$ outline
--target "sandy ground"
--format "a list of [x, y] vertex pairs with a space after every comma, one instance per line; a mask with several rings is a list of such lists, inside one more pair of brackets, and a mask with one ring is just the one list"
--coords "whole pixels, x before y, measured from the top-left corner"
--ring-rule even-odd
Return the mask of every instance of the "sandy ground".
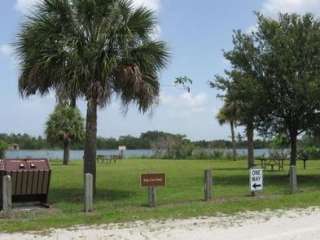
[[28, 240], [74, 240], [78, 239], [83, 240], [87, 239], [108, 240], [206, 240], [210, 239], [221, 240], [285, 240], [320, 240], [320, 208], [309, 208], [307, 209], [298, 209], [287, 211], [247, 212], [233, 216], [222, 215], [214, 217], [206, 217], [181, 220], [154, 221], [104, 225], [102, 226], [80, 226], [70, 229], [58, 229], [50, 230], [50, 233], [32, 233], [0, 234], [0, 240], [19, 240], [23, 239]]

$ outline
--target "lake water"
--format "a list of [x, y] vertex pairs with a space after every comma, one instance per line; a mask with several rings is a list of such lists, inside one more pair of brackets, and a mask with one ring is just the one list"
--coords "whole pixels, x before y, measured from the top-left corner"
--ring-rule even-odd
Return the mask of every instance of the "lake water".
[[[6, 151], [6, 158], [38, 158], [59, 159], [63, 159], [63, 151], [61, 150], [21, 150], [17, 151]], [[152, 154], [152, 150], [140, 149], [138, 150], [126, 150], [125, 153], [125, 157], [130, 157], [151, 156]], [[76, 160], [83, 159], [84, 151], [82, 150], [71, 150], [70, 153], [70, 160]], [[118, 150], [98, 150], [96, 155], [115, 155], [119, 153]]]
[[[7, 151], [5, 158], [38, 158], [59, 159], [63, 158], [63, 150], [20, 150], [18, 151]], [[140, 149], [136, 150], [125, 150], [125, 157], [139, 157], [143, 156], [147, 157], [152, 155], [153, 151], [149, 149]], [[83, 159], [83, 150], [70, 150], [70, 160], [76, 160]], [[96, 155], [113, 155], [118, 154], [118, 150], [98, 150]], [[263, 155], [268, 156], [269, 152], [269, 149], [255, 149], [255, 156], [261, 156]], [[244, 157], [247, 153], [247, 149], [237, 149], [237, 154]], [[223, 151], [232, 151], [229, 149], [227, 150], [220, 150]]]

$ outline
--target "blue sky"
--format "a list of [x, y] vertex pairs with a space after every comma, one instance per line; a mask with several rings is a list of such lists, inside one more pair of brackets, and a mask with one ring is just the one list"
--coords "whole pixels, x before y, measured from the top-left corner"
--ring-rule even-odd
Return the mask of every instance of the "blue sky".
[[[260, 11], [269, 16], [274, 17], [280, 12], [296, 12], [303, 13], [307, 12], [320, 13], [320, 0], [198, 0], [135, 0], [135, 4], [144, 5], [155, 10], [159, 18], [159, 25], [155, 32], [158, 38], [167, 41], [171, 52], [170, 65], [160, 74], [162, 85], [160, 103], [148, 114], [140, 115], [134, 105], [130, 106], [128, 113], [124, 115], [117, 99], [112, 100], [112, 104], [98, 111], [98, 135], [106, 137], [116, 137], [129, 134], [137, 136], [143, 131], [156, 130], [185, 134], [192, 139], [216, 139], [229, 138], [229, 126], [219, 126], [215, 116], [222, 103], [216, 96], [216, 92], [208, 87], [208, 82], [217, 74], [221, 74], [228, 64], [223, 58], [222, 53], [223, 49], [229, 50], [232, 46], [232, 30], [237, 29], [248, 31], [254, 28], [255, 20], [254, 11]], [[55, 104], [54, 92], [43, 98], [36, 96], [26, 99], [20, 99], [17, 88], [17, 81], [19, 74], [19, 67], [14, 56], [14, 51], [10, 44], [14, 42], [24, 15], [28, 13], [35, 3], [42, 0], [1, 0], [0, 19], [0, 105], [1, 112], [0, 132], [9, 133], [27, 133], [33, 135], [43, 135], [45, 123]], [[193, 79], [194, 83], [190, 94], [180, 89], [175, 89], [172, 85], [175, 77], [186, 75]], [[81, 101], [79, 106], [84, 116], [86, 109], [85, 103]]]

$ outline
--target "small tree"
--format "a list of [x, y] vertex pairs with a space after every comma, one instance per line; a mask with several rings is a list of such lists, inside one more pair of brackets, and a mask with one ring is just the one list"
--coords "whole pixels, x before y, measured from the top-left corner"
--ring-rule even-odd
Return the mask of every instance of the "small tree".
[[8, 146], [9, 145], [5, 142], [1, 140], [0, 141], [0, 158], [4, 158], [5, 156], [5, 151], [7, 150]]
[[[294, 169], [296, 165], [297, 153], [297, 144], [298, 136], [314, 127], [319, 122], [320, 116], [319, 112], [320, 108], [320, 101], [319, 97], [320, 93], [320, 20], [309, 14], [304, 15], [290, 14], [281, 14], [277, 20], [272, 19], [259, 14], [258, 15], [257, 31], [250, 34], [245, 34], [237, 31], [234, 38], [234, 48], [226, 54], [227, 59], [231, 62], [233, 68], [249, 76], [255, 80], [256, 85], [265, 91], [257, 96], [264, 99], [260, 109], [264, 111], [264, 115], [260, 122], [264, 128], [264, 132], [272, 134], [286, 133], [289, 137], [290, 143], [290, 166]], [[297, 178], [294, 170], [291, 171], [291, 191], [293, 192], [297, 190]]]
[[84, 121], [79, 110], [75, 108], [67, 106], [58, 105], [50, 116], [46, 124], [46, 134], [48, 142], [53, 144], [57, 144], [62, 143], [64, 149], [63, 164], [68, 166], [70, 155], [70, 146], [71, 142], [76, 142], [81, 141], [84, 137]]
[[181, 135], [167, 134], [164, 136], [160, 136], [157, 140], [152, 143], [152, 148], [154, 151], [156, 156], [161, 157], [172, 159], [184, 159], [192, 155], [192, 152], [194, 147], [190, 140], [186, 139], [186, 135]]
[[[255, 164], [254, 161], [254, 131], [260, 121], [260, 116], [265, 109], [261, 107], [265, 101], [263, 96], [262, 91], [253, 75], [245, 73], [245, 72], [237, 68], [231, 71], [226, 73], [227, 77], [216, 76], [215, 81], [210, 82], [210, 86], [224, 92], [224, 95], [217, 95], [224, 99], [225, 104], [232, 103], [235, 112], [235, 116], [238, 124], [245, 127], [247, 139], [248, 159], [248, 168], [252, 168]], [[229, 58], [229, 53], [226, 53], [225, 56], [232, 64], [232, 62]]]
[[223, 106], [220, 110], [216, 117], [219, 122], [220, 126], [221, 125], [228, 123], [230, 124], [231, 135], [232, 147], [232, 156], [234, 161], [236, 160], [237, 156], [236, 149], [235, 130], [236, 125], [238, 118], [237, 114], [238, 110], [236, 104], [231, 102], [225, 101], [224, 105]]

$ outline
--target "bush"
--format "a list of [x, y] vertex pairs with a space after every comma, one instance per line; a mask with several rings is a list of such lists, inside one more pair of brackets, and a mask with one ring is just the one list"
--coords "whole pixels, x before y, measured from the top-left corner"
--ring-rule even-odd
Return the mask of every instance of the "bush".
[[[191, 159], [208, 160], [232, 160], [233, 158], [232, 152], [228, 151], [228, 149], [226, 149], [216, 150], [218, 149], [212, 150], [201, 148], [197, 148], [193, 150], [192, 154]], [[240, 156], [237, 157], [240, 158]]]
[[5, 156], [5, 151], [7, 150], [8, 146], [8, 144], [3, 141], [0, 140], [0, 158], [4, 158]]
[[305, 160], [312, 159], [320, 159], [320, 148], [315, 146], [311, 146], [300, 150], [298, 153], [298, 159], [302, 160], [307, 159]]
[[174, 159], [185, 159], [191, 156], [194, 148], [194, 145], [189, 141], [184, 138], [184, 136], [176, 135], [172, 135], [168, 136], [162, 137], [155, 141], [152, 145], [152, 149], [153, 149], [155, 153], [153, 157], [157, 158]]

